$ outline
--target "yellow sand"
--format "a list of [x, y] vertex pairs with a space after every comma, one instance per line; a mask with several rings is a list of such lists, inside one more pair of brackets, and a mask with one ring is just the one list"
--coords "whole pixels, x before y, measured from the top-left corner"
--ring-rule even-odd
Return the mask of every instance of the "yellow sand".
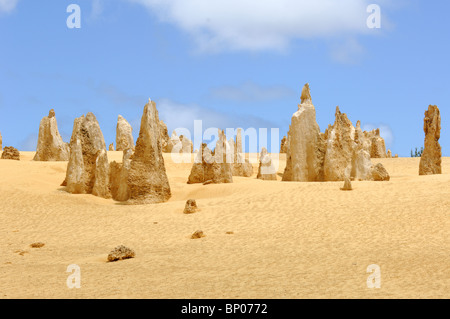
[[[169, 154], [164, 155], [173, 196], [168, 203], [145, 206], [130, 206], [88, 195], [73, 195], [66, 193], [60, 185], [65, 176], [66, 162], [56, 163], [32, 162], [33, 152], [21, 152], [22, 161], [0, 160], [0, 298], [446, 298], [450, 297], [450, 158], [443, 158], [443, 175], [418, 176], [419, 158], [372, 160], [383, 163], [391, 176], [391, 182], [352, 182], [352, 192], [339, 191], [344, 183], [291, 183], [260, 181], [255, 178], [257, 166], [253, 178], [234, 178], [234, 184], [210, 185], [186, 185], [191, 164], [174, 164]], [[122, 244], [135, 250], [136, 258], [113, 263], [105, 262], [109, 251]], [[68, 289], [66, 269], [72, 263], [81, 267], [81, 289]], [[381, 289], [367, 289], [367, 267], [372, 264], [381, 266]], [[196, 199], [201, 212], [190, 215], [183, 215], [185, 201], [191, 198]], [[192, 240], [189, 235], [200, 229], [207, 235], [202, 239]], [[108, 152], [110, 160], [121, 160], [121, 152]], [[31, 248], [30, 243], [45, 242], [43, 248]], [[285, 168], [285, 157], [281, 157], [280, 173]]]

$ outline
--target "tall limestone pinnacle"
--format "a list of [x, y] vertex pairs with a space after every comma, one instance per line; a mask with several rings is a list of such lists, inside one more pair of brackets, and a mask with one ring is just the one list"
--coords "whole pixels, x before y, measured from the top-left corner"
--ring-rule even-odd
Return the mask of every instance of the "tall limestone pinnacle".
[[134, 150], [135, 146], [133, 137], [132, 132], [132, 128], [130, 124], [128, 122], [123, 116], [119, 115], [118, 118], [116, 130], [116, 150], [119, 151], [124, 151], [130, 148]]
[[39, 134], [37, 147], [35, 157], [32, 159], [35, 161], [69, 161], [69, 153], [70, 151], [68, 143], [64, 143], [60, 134], [58, 130], [57, 122], [55, 116], [55, 111], [51, 109], [48, 116], [42, 118], [39, 128]]
[[160, 122], [158, 112], [156, 108], [156, 103], [149, 99], [149, 103], [145, 105], [141, 122], [140, 132], [138, 137], [134, 154], [130, 166], [128, 174], [129, 200], [130, 204], [141, 204], [166, 202], [171, 196], [171, 191], [166, 173], [164, 159], [162, 155], [162, 148], [160, 136]]
[[289, 147], [287, 151], [287, 162], [285, 171], [283, 177], [283, 181], [319, 181], [323, 180], [323, 163], [325, 150], [325, 144], [321, 136], [319, 125], [317, 125], [315, 108], [312, 102], [308, 83], [302, 89], [301, 102], [297, 112], [293, 114], [289, 132]]
[[110, 198], [109, 185], [109, 168], [104, 138], [97, 120], [93, 113], [86, 113], [88, 115], [75, 119], [70, 144], [70, 155], [66, 174], [66, 178], [63, 185], [67, 186], [66, 189], [69, 193], [80, 194], [91, 194], [106, 198]]
[[355, 129], [346, 114], [340, 112], [339, 107], [336, 107], [335, 122], [330, 131], [326, 133], [327, 137], [327, 147], [324, 162], [324, 179], [327, 181], [339, 181], [344, 180], [345, 174], [344, 176], [345, 170], [352, 162], [354, 143]]
[[430, 105], [425, 113], [424, 120], [424, 131], [425, 135], [424, 148], [420, 161], [419, 171], [419, 175], [424, 175], [441, 174], [441, 147], [439, 143], [441, 126], [441, 120], [439, 108], [435, 105]]

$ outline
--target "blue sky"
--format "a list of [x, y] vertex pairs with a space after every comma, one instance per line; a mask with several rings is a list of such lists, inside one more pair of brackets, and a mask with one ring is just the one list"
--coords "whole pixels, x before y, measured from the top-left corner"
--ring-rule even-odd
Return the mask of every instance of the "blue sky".
[[[117, 117], [120, 113], [132, 124], [137, 138], [143, 107], [149, 98], [156, 101], [160, 116], [168, 125], [169, 131], [179, 127], [192, 128], [194, 119], [203, 119], [203, 127], [280, 128], [280, 134], [285, 135], [289, 127], [291, 116], [297, 109], [302, 86], [309, 83], [321, 131], [334, 122], [334, 114], [337, 104], [354, 124], [360, 119], [364, 129], [380, 127], [390, 149], [401, 156], [409, 156], [411, 148], [423, 146], [423, 115], [429, 104], [439, 105], [442, 121], [441, 144], [444, 156], [450, 156], [449, 122], [450, 88], [450, 28], [448, 21], [450, 2], [442, 0], [427, 1], [415, 0], [380, 1], [352, 0], [281, 0], [275, 1], [225, 0], [70, 0], [0, 0], [0, 128], [4, 146], [14, 146], [24, 151], [35, 150], [40, 120], [51, 107], [55, 109], [60, 132], [66, 142], [70, 139], [74, 119], [91, 111], [97, 116], [107, 144], [114, 142]], [[380, 29], [367, 29], [367, 6], [372, 3], [379, 4], [382, 13]], [[69, 29], [66, 24], [68, 4], [79, 4], [81, 11], [81, 29]]]

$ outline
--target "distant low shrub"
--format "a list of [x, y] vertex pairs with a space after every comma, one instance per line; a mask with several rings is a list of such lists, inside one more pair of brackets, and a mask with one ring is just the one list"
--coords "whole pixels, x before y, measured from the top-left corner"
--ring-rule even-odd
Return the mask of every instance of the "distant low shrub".
[[418, 150], [417, 146], [415, 149], [415, 151], [411, 150], [411, 157], [421, 157], [423, 153], [423, 149], [424, 150], [422, 146], [420, 150]]

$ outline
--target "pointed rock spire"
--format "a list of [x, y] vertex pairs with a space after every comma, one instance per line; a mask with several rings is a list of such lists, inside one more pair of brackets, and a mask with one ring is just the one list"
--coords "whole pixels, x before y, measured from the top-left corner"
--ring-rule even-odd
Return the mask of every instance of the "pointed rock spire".
[[162, 149], [160, 135], [160, 122], [158, 112], [156, 108], [156, 103], [149, 100], [149, 103], [145, 105], [142, 118], [139, 136], [137, 140], [135, 152], [131, 162], [127, 181], [130, 193], [129, 202], [135, 204], [159, 203], [168, 201], [171, 196], [171, 191], [168, 180], [165, 167], [164, 159], [162, 155]]
[[135, 148], [134, 139], [132, 133], [132, 128], [131, 126], [125, 118], [120, 115], [119, 114], [118, 118], [116, 130], [116, 150], [119, 151], [125, 151], [125, 150], [130, 148], [134, 150]]
[[46, 117], [42, 118], [39, 128], [38, 144], [37, 145], [36, 153], [33, 159], [35, 161], [69, 161], [69, 147], [68, 143], [64, 143], [60, 134], [58, 130], [57, 122], [55, 116], [55, 112], [52, 108]]
[[421, 157], [420, 162], [419, 171], [419, 175], [424, 175], [441, 174], [441, 155], [442, 157], [441, 147], [439, 143], [440, 135], [441, 124], [441, 120], [439, 108], [435, 105], [430, 105], [428, 109], [425, 113], [424, 122], [424, 129], [425, 135], [424, 150]]

